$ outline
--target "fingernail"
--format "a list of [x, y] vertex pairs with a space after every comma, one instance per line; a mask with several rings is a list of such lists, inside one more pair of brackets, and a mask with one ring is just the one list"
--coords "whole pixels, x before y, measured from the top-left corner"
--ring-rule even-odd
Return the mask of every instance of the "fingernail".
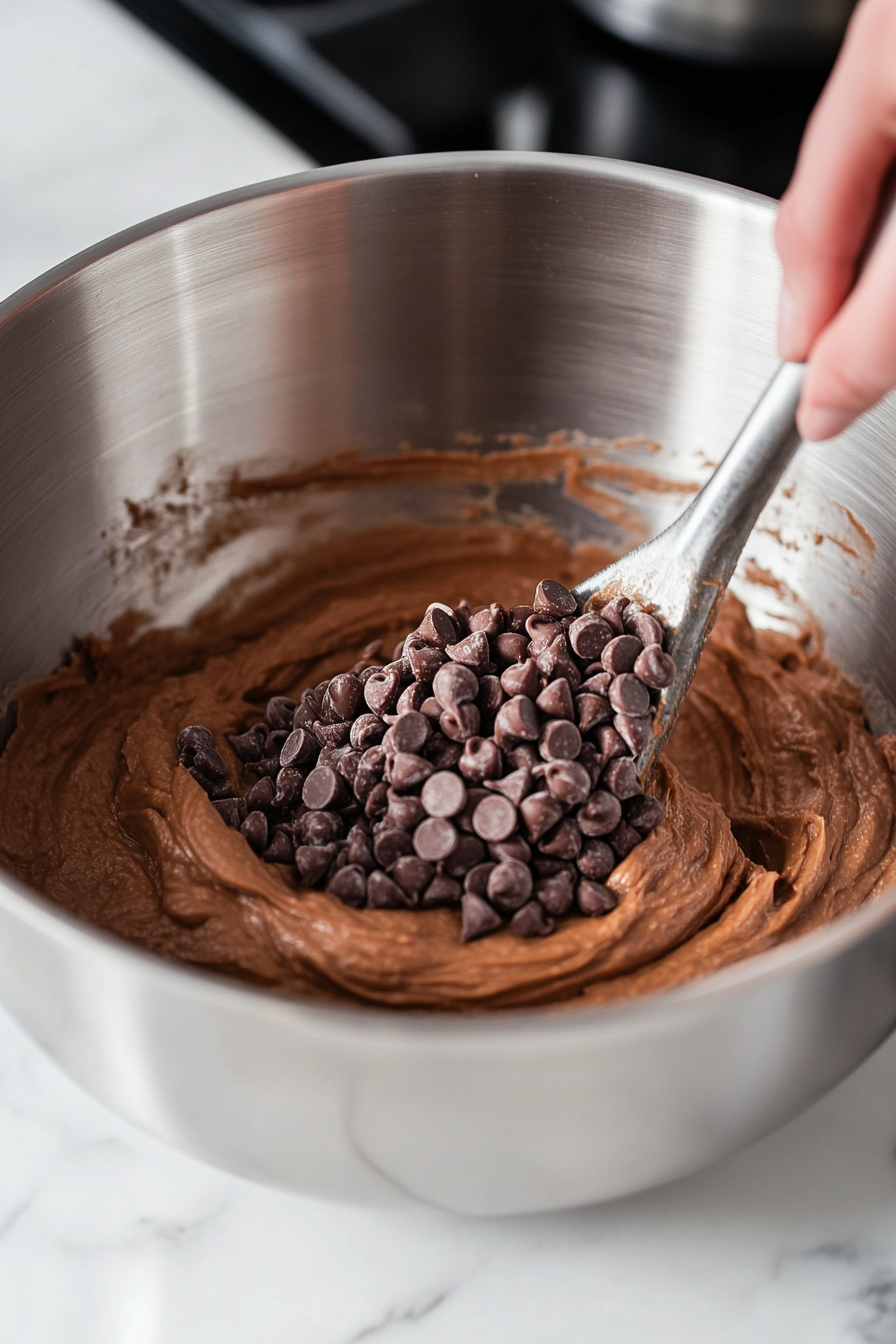
[[786, 286], [782, 286], [779, 301], [778, 324], [778, 352], [781, 358], [786, 360], [800, 357], [796, 346], [796, 306], [792, 293]]
[[854, 418], [853, 414], [840, 408], [821, 406], [812, 406], [801, 408], [797, 416], [798, 428], [804, 439], [815, 442], [831, 439], [847, 428]]

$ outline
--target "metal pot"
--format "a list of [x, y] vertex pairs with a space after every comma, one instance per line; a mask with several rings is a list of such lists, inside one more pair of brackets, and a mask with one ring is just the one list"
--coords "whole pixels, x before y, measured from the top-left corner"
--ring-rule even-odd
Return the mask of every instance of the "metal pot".
[[[735, 431], [775, 363], [772, 334], [778, 275], [772, 243], [773, 203], [737, 189], [647, 167], [570, 157], [484, 153], [388, 160], [321, 171], [232, 193], [141, 225], [58, 268], [0, 306], [0, 678], [7, 689], [52, 669], [72, 639], [134, 606], [174, 620], [245, 561], [239, 546], [193, 573], [150, 574], [139, 556], [110, 565], [107, 542], [127, 525], [126, 499], [143, 499], [186, 448], [193, 480], [213, 490], [233, 467], [304, 463], [364, 442], [367, 452], [392, 452], [403, 437], [447, 449], [460, 431], [576, 428], [608, 436], [643, 431], [665, 446], [648, 460], [657, 472], [698, 480]], [[896, 892], [819, 932], [668, 994], [599, 1010], [531, 1010], [464, 1019], [303, 1004], [164, 962], [69, 918], [47, 900], [7, 879], [0, 882], [0, 999], [75, 1079], [122, 1114], [187, 1151], [263, 1181], [328, 1197], [378, 1204], [424, 1203], [479, 1215], [553, 1209], [618, 1196], [695, 1170], [771, 1129], [837, 1082], [881, 1041], [896, 1021]], [[805, 449], [749, 548], [742, 589], [765, 620], [789, 620], [787, 587], [816, 612], [831, 654], [866, 687], [873, 723], [890, 727], [896, 692], [894, 409], [888, 403], [836, 443]], [[342, 494], [325, 506], [344, 527], [406, 514], [447, 517], [459, 502], [449, 490]], [[535, 509], [573, 539], [600, 529], [596, 518], [559, 489], [539, 484], [498, 495], [499, 513]], [[814, 544], [813, 535], [841, 536], [850, 515], [878, 546]], [[806, 535], [805, 546], [781, 546], [772, 532]], [[666, 522], [673, 497], [660, 495], [653, 523]]]
[[832, 59], [842, 38], [856, 0], [572, 0], [577, 7], [604, 28], [627, 41], [676, 56], [722, 62], [770, 62], [797, 65], [821, 63]]

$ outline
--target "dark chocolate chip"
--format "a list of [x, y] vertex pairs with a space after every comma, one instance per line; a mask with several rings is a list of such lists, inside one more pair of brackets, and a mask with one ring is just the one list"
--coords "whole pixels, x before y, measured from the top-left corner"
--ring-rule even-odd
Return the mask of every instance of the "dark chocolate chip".
[[257, 811], [266, 813], [273, 810], [273, 802], [276, 792], [275, 786], [270, 777], [265, 776], [261, 778], [251, 787], [246, 796], [247, 811], [251, 814]]
[[631, 603], [630, 599], [623, 594], [612, 599], [602, 607], [599, 614], [611, 627], [616, 634], [620, 635], [624, 632], [623, 613]]
[[510, 738], [536, 741], [539, 736], [538, 716], [534, 703], [526, 696], [516, 695], [502, 705], [497, 714], [495, 723], [496, 731]]
[[518, 807], [521, 801], [533, 790], [533, 777], [530, 769], [524, 767], [513, 771], [501, 779], [485, 780], [485, 787], [492, 791], [501, 793], [513, 803], [514, 807]]
[[420, 903], [423, 908], [431, 908], [450, 905], [456, 905], [462, 898], [462, 888], [460, 882], [445, 874], [437, 874], [422, 895]]
[[438, 669], [432, 682], [433, 694], [443, 709], [451, 709], [475, 700], [479, 689], [479, 682], [474, 671], [458, 663], [448, 662]]
[[386, 749], [400, 752], [419, 753], [430, 735], [431, 727], [429, 720], [421, 713], [413, 711], [400, 714], [387, 733]]
[[591, 777], [587, 769], [577, 761], [569, 760], [550, 761], [544, 771], [544, 782], [548, 792], [562, 804], [567, 807], [573, 807], [587, 800], [592, 788]]
[[430, 684], [438, 671], [446, 663], [446, 655], [442, 648], [417, 636], [410, 636], [405, 644], [405, 654], [414, 678], [421, 683]]
[[472, 832], [472, 817], [476, 807], [481, 800], [489, 795], [487, 790], [480, 787], [472, 786], [467, 789], [467, 800], [462, 812], [454, 818], [455, 824], [463, 831]]
[[652, 738], [653, 730], [653, 722], [649, 716], [636, 716], [617, 713], [614, 717], [614, 727], [632, 752], [637, 756], [648, 746]]
[[563, 760], [572, 761], [577, 757], [582, 744], [580, 731], [575, 724], [564, 719], [553, 719], [543, 726], [539, 739], [539, 752], [542, 758], [547, 761]]
[[458, 841], [458, 833], [450, 821], [444, 818], [430, 817], [419, 824], [413, 834], [413, 847], [419, 857], [431, 862], [437, 862], [447, 858], [454, 849]]
[[595, 665], [600, 669], [596, 673], [586, 668], [586, 678], [579, 687], [580, 692], [607, 697], [610, 685], [613, 679], [612, 674], [602, 669], [602, 664]]
[[367, 796], [364, 805], [365, 817], [372, 819], [385, 813], [388, 802], [388, 787], [385, 782], [379, 781], [373, 788]]
[[434, 603], [429, 606], [419, 629], [421, 634], [427, 639], [431, 640], [443, 649], [449, 644], [454, 644], [457, 640], [459, 632], [453, 609], [441, 603]]
[[322, 722], [316, 722], [311, 725], [311, 731], [317, 739], [321, 745], [340, 746], [349, 744], [351, 725], [346, 722], [331, 724], [326, 724]]
[[547, 790], [529, 795], [519, 804], [519, 811], [526, 826], [528, 839], [532, 843], [536, 843], [563, 817], [563, 810], [561, 805]]
[[604, 764], [617, 757], [629, 755], [629, 747], [612, 725], [603, 725], [596, 730], [596, 743], [602, 763]]
[[527, 652], [529, 659], [535, 658], [552, 644], [557, 637], [564, 634], [565, 628], [560, 619], [548, 614], [535, 612], [526, 623], [526, 631], [529, 636], [530, 643]]
[[391, 867], [389, 874], [407, 894], [416, 900], [420, 898], [435, 876], [435, 866], [411, 853], [398, 858]]
[[500, 678], [502, 687], [508, 696], [522, 695], [532, 699], [536, 698], [540, 688], [540, 680], [537, 667], [532, 660], [527, 659], [525, 662], [513, 665], [505, 669]]
[[579, 688], [582, 679], [580, 672], [574, 661], [564, 632], [556, 637], [551, 644], [538, 655], [536, 662], [539, 672], [549, 680], [564, 677], [574, 691]]
[[647, 613], [637, 609], [632, 606], [626, 610], [623, 616], [623, 624], [625, 632], [636, 636], [645, 647], [655, 644], [662, 646], [663, 641], [663, 629], [657, 620]]
[[372, 837], [358, 826], [353, 826], [348, 835], [347, 860], [349, 864], [360, 866], [366, 871], [371, 871], [375, 866], [372, 848]]
[[497, 842], [505, 840], [514, 832], [517, 826], [517, 809], [510, 800], [502, 795], [493, 794], [481, 800], [473, 811], [472, 822], [473, 830], [482, 839], [488, 842]]
[[628, 758], [614, 759], [604, 770], [601, 780], [602, 785], [619, 799], [627, 799], [643, 793], [643, 789], [637, 774], [634, 762]]
[[547, 915], [541, 903], [537, 900], [531, 900], [515, 913], [510, 922], [510, 931], [519, 937], [549, 936], [555, 929], [555, 921]]
[[458, 839], [456, 847], [444, 862], [444, 870], [450, 877], [461, 878], [472, 868], [481, 865], [486, 856], [485, 846], [475, 835], [461, 834]]
[[192, 764], [203, 774], [208, 778], [215, 780], [222, 779], [226, 774], [226, 765], [220, 754], [214, 747], [199, 746], [193, 754]]
[[348, 801], [344, 782], [333, 767], [319, 765], [308, 774], [303, 789], [302, 800], [310, 809], [315, 810], [338, 807], [343, 805]]
[[366, 904], [367, 892], [367, 876], [363, 867], [347, 863], [339, 869], [336, 873], [328, 882], [328, 890], [335, 895], [345, 904], [357, 908], [361, 908]]
[[393, 710], [397, 701], [401, 684], [399, 675], [395, 670], [383, 671], [374, 673], [364, 684], [363, 691], [366, 703], [372, 712], [378, 716]]
[[577, 858], [577, 865], [581, 873], [586, 877], [600, 882], [611, 873], [616, 865], [616, 856], [610, 845], [601, 839], [591, 838], [585, 841]]
[[452, 661], [475, 669], [484, 670], [490, 660], [489, 640], [483, 631], [476, 631], [467, 635], [458, 642], [447, 646], [445, 652]]
[[582, 835], [574, 820], [568, 818], [562, 821], [544, 836], [539, 842], [538, 847], [541, 852], [561, 859], [571, 860], [576, 858], [582, 847]]
[[393, 788], [400, 792], [405, 792], [416, 788], [432, 775], [434, 767], [430, 761], [419, 755], [408, 752], [397, 752], [391, 764], [391, 781]]
[[502, 767], [501, 752], [493, 740], [474, 735], [464, 743], [463, 751], [458, 762], [458, 768], [465, 778], [475, 783], [481, 783], [485, 780], [497, 780], [501, 773]]
[[260, 853], [268, 846], [268, 822], [266, 816], [261, 811], [250, 811], [240, 828], [241, 832], [256, 853]]
[[419, 681], [414, 681], [402, 691], [396, 705], [396, 712], [401, 715], [411, 711], [422, 712], [422, 707], [425, 702], [432, 695], [431, 687], [427, 682]]
[[487, 893], [487, 883], [491, 872], [497, 865], [493, 862], [484, 861], [467, 870], [464, 876], [464, 890], [484, 898]]
[[300, 876], [308, 885], [313, 886], [319, 883], [323, 879], [336, 856], [337, 851], [335, 843], [330, 843], [322, 846], [306, 844], [298, 846], [295, 853], [295, 863]]
[[436, 770], [449, 769], [457, 765], [462, 752], [462, 747], [460, 743], [450, 741], [440, 732], [434, 732], [424, 750], [425, 755]]
[[626, 801], [624, 811], [627, 823], [641, 834], [645, 835], [658, 826], [664, 818], [664, 808], [662, 802], [653, 795], [644, 794]]
[[295, 833], [302, 844], [325, 845], [342, 839], [344, 834], [344, 824], [338, 815], [332, 812], [312, 810], [306, 812], [299, 817], [295, 824]]
[[525, 634], [513, 632], [506, 632], [496, 636], [490, 643], [491, 654], [496, 664], [501, 668], [506, 668], [512, 665], [522, 663], [528, 654], [529, 640]]
[[302, 772], [291, 767], [285, 767], [279, 771], [276, 781], [276, 790], [272, 800], [272, 807], [276, 810], [291, 810], [301, 801], [305, 775]]
[[635, 636], [622, 634], [610, 641], [603, 651], [601, 658], [603, 668], [615, 676], [624, 673], [631, 672], [639, 655], [643, 650], [642, 644]]
[[262, 759], [267, 735], [262, 736], [253, 728], [244, 733], [237, 735], [230, 735], [228, 739], [236, 755], [245, 763], [257, 761]]
[[622, 820], [614, 830], [606, 835], [605, 839], [613, 848], [619, 860], [624, 859], [642, 840], [641, 834]]
[[590, 917], [601, 917], [611, 912], [618, 904], [618, 898], [605, 887], [599, 883], [588, 879], [584, 879], [579, 882], [576, 894], [578, 907], [583, 915]]
[[582, 746], [577, 760], [588, 772], [591, 778], [592, 787], [596, 786], [599, 780], [602, 767], [602, 762], [599, 752], [592, 742], [585, 741]]
[[507, 618], [507, 612], [501, 604], [494, 603], [471, 616], [469, 622], [470, 631], [481, 631], [490, 639], [504, 632], [506, 628]]
[[392, 909], [411, 908], [416, 903], [415, 898], [409, 895], [401, 886], [385, 873], [379, 870], [375, 870], [367, 876], [367, 903], [369, 908], [376, 909]]
[[487, 893], [489, 901], [498, 909], [508, 913], [517, 909], [530, 898], [533, 888], [533, 877], [528, 865], [509, 858], [497, 864], [490, 872], [487, 883]]
[[422, 806], [430, 816], [448, 818], [452, 817], [461, 812], [467, 801], [467, 792], [463, 779], [451, 771], [439, 771], [430, 776], [423, 786], [421, 797]]
[[576, 655], [589, 663], [600, 658], [603, 650], [614, 636], [615, 630], [595, 612], [587, 612], [570, 623], [568, 635], [571, 646]]
[[533, 770], [540, 765], [541, 761], [536, 749], [532, 743], [526, 742], [521, 742], [513, 745], [505, 745], [502, 749], [502, 753], [512, 768]]
[[497, 676], [489, 674], [481, 677], [476, 702], [483, 718], [493, 718], [506, 698], [502, 684]]
[[676, 671], [676, 664], [669, 654], [665, 653], [658, 644], [647, 645], [634, 663], [635, 674], [650, 688], [660, 690], [672, 684]]
[[650, 709], [650, 693], [645, 684], [633, 673], [624, 673], [614, 678], [610, 686], [608, 696], [609, 703], [615, 711], [626, 715], [641, 716], [648, 714]]
[[236, 829], [240, 828], [242, 819], [239, 800], [235, 798], [212, 801], [212, 805], [222, 818], [227, 826]]
[[382, 829], [375, 837], [373, 847], [374, 855], [378, 864], [383, 868], [387, 868], [402, 856], [410, 855], [413, 851], [410, 835], [406, 831], [395, 829]]
[[421, 799], [412, 794], [402, 795], [390, 788], [388, 794], [388, 804], [386, 816], [386, 821], [399, 829], [410, 832], [425, 818], [426, 813]]
[[320, 745], [310, 732], [302, 728], [291, 731], [280, 749], [279, 760], [281, 766], [300, 767], [309, 764], [316, 759], [320, 749]]
[[176, 741], [176, 747], [179, 754], [193, 753], [202, 748], [211, 750], [216, 746], [213, 734], [206, 728], [200, 725], [188, 725], [178, 735]]
[[354, 718], [364, 700], [364, 686], [355, 674], [347, 672], [333, 677], [323, 696], [321, 706], [321, 719], [328, 723], [344, 722]]
[[584, 734], [594, 727], [612, 720], [613, 712], [608, 700], [602, 696], [588, 693], [576, 696], [577, 719], [580, 731]]
[[461, 899], [461, 941], [465, 943], [493, 932], [502, 926], [501, 916], [482, 898], [472, 892], [465, 892]]
[[508, 860], [513, 860], [526, 864], [530, 862], [532, 852], [530, 846], [520, 835], [516, 834], [503, 841], [489, 843], [488, 850], [490, 857], [498, 863]]
[[423, 702], [420, 707], [420, 711], [437, 726], [442, 711], [442, 707], [433, 695], [429, 695]]
[[294, 844], [288, 833], [278, 828], [271, 839], [270, 843], [261, 856], [266, 863], [289, 864], [294, 863], [295, 849]]
[[575, 879], [571, 870], [565, 868], [557, 874], [539, 879], [535, 883], [535, 896], [544, 909], [552, 916], [561, 916], [567, 913], [573, 904], [575, 893]]
[[481, 723], [479, 711], [475, 704], [466, 702], [443, 710], [439, 722], [440, 729], [443, 735], [455, 742], [462, 743], [479, 734]]
[[600, 789], [592, 793], [577, 815], [577, 822], [583, 835], [590, 837], [606, 835], [618, 825], [622, 815], [622, 808], [619, 799], [610, 792]]
[[540, 581], [536, 589], [533, 605], [535, 611], [547, 612], [560, 616], [567, 616], [574, 615], [578, 609], [576, 598], [570, 591], [557, 581], [550, 579]]
[[508, 616], [508, 630], [517, 633], [522, 632], [525, 628], [526, 623], [528, 619], [533, 613], [533, 607], [526, 605], [517, 605], [510, 609]]
[[287, 697], [276, 696], [269, 699], [266, 709], [266, 719], [271, 728], [291, 731], [293, 724], [293, 717], [298, 706], [295, 701]]
[[268, 776], [273, 779], [278, 775], [281, 767], [279, 756], [267, 759], [263, 759], [252, 763], [247, 763], [247, 768], [253, 773], [259, 776]]

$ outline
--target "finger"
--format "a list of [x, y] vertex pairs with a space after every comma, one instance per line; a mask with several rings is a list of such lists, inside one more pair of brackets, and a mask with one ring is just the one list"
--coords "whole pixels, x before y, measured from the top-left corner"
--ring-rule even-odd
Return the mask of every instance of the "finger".
[[847, 427], [857, 415], [870, 408], [896, 384], [896, 217], [891, 217], [855, 289], [813, 345], [797, 418], [799, 430], [809, 440], [829, 439]]
[[883, 180], [896, 154], [896, 7], [891, 0], [862, 0], [854, 15], [835, 67], [807, 127], [792, 182], [783, 199], [776, 228], [776, 240], [783, 267], [782, 299], [779, 324], [779, 350], [784, 359], [805, 360], [816, 338], [840, 307], [853, 282], [856, 266], [875, 214]]

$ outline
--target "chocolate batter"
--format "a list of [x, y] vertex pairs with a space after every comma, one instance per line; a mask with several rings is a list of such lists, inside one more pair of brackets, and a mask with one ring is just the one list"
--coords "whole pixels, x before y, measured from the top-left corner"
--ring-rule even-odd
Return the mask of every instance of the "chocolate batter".
[[740, 960], [855, 908], [892, 882], [896, 850], [896, 739], [869, 735], [857, 690], [833, 667], [792, 637], [753, 630], [735, 599], [727, 602], [654, 783], [666, 806], [666, 819], [608, 879], [620, 905], [603, 919], [570, 918], [549, 939], [521, 940], [505, 930], [478, 943], [460, 944], [457, 911], [357, 911], [325, 893], [301, 890], [293, 869], [263, 863], [222, 819], [176, 759], [175, 738], [182, 726], [199, 722], [213, 730], [234, 779], [250, 784], [225, 737], [255, 719], [270, 694], [297, 696], [303, 687], [351, 666], [367, 641], [381, 636], [387, 648], [416, 625], [429, 601], [520, 604], [546, 574], [570, 585], [608, 558], [583, 548], [571, 554], [549, 533], [488, 526], [366, 533], [334, 548], [242, 613], [225, 619], [220, 610], [181, 634], [151, 632], [135, 642], [87, 640], [65, 668], [19, 692], [19, 725], [0, 761], [0, 861], [17, 876], [79, 916], [165, 956], [301, 996], [454, 1011], [558, 1002], [593, 1003], [661, 990]]

